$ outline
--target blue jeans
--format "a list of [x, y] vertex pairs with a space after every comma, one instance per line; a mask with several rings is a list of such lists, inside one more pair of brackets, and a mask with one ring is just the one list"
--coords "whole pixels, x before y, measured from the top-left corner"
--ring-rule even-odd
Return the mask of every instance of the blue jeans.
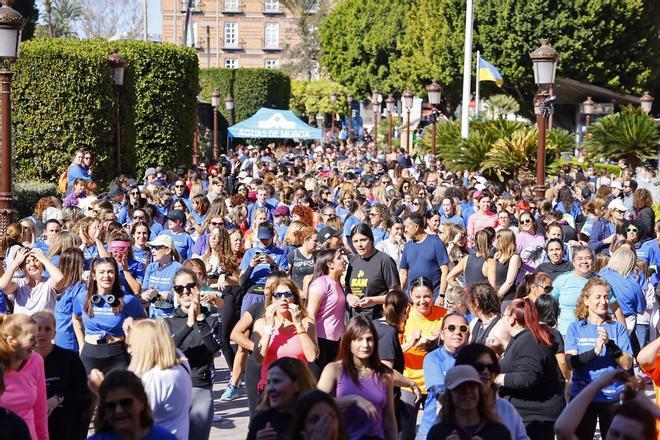
[[649, 324], [643, 324], [637, 323], [635, 329], [635, 333], [637, 337], [637, 339], [639, 343], [640, 349], [644, 347], [647, 343], [649, 338]]

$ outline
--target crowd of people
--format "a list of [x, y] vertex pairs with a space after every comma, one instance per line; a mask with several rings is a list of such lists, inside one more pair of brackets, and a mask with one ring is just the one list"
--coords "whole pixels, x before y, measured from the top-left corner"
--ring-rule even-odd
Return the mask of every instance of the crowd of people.
[[[60, 180], [62, 197], [41, 197], [30, 216], [10, 225], [0, 242], [3, 271], [0, 283], [0, 431], [10, 439], [208, 439], [214, 419], [214, 406], [246, 394], [250, 419], [248, 439], [410, 440], [417, 439], [593, 439], [597, 429], [603, 439], [656, 439], [660, 409], [644, 393], [652, 382], [660, 405], [660, 284], [657, 271], [660, 260], [660, 224], [653, 211], [659, 182], [654, 169], [622, 167], [617, 175], [596, 172], [593, 166], [565, 168], [551, 178], [543, 199], [535, 198], [533, 182], [498, 182], [473, 172], [453, 173], [432, 157], [380, 152], [371, 143], [327, 147], [294, 145], [242, 146], [220, 160], [177, 169], [147, 168], [138, 180], [122, 174], [104, 186], [97, 182], [92, 153], [74, 150], [71, 164]], [[213, 396], [216, 356], [224, 356], [232, 377], [217, 403]]]

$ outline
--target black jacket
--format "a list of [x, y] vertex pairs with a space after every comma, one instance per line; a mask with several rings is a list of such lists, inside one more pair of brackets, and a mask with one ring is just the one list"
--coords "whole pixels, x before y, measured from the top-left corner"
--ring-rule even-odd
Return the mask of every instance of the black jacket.
[[517, 409], [525, 424], [535, 421], [555, 421], [565, 406], [563, 387], [560, 381], [559, 367], [552, 348], [537, 342], [529, 330], [525, 330], [513, 337], [500, 361], [501, 370], [504, 375], [504, 384], [499, 391], [501, 397], [505, 398]]
[[175, 346], [182, 351], [188, 360], [191, 370], [192, 387], [203, 387], [212, 386], [212, 375], [214, 356], [221, 348], [221, 344], [216, 335], [220, 335], [219, 328], [221, 324], [216, 316], [207, 316], [205, 320], [197, 321], [192, 328], [187, 325], [188, 316], [179, 306], [170, 318], [164, 319], [171, 331]]

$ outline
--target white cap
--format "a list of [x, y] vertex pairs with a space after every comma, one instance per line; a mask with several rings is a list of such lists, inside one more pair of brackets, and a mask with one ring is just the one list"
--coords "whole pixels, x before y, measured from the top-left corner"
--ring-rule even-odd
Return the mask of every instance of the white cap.
[[485, 185], [487, 183], [487, 179], [482, 176], [474, 176], [475, 180], [477, 180], [480, 184]]
[[610, 186], [615, 189], [622, 190], [623, 190], [623, 186], [622, 186], [621, 182], [617, 181], [612, 181]]
[[484, 191], [486, 188], [485, 184], [479, 183], [473, 187], [479, 191]]
[[627, 209], [622, 200], [618, 198], [614, 198], [610, 203], [609, 202], [608, 209], [613, 209], [625, 212]]

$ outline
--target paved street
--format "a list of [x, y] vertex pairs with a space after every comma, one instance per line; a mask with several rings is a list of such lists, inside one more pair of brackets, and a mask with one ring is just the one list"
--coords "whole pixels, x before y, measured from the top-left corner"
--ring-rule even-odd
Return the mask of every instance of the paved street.
[[213, 389], [213, 394], [215, 405], [215, 414], [221, 416], [222, 420], [213, 424], [211, 432], [210, 439], [215, 440], [224, 439], [243, 439], [247, 436], [249, 418], [247, 404], [247, 399], [241, 387], [241, 398], [228, 402], [222, 402], [219, 400], [227, 385], [230, 374], [223, 356], [218, 356], [215, 361], [216, 369], [216, 379]]

